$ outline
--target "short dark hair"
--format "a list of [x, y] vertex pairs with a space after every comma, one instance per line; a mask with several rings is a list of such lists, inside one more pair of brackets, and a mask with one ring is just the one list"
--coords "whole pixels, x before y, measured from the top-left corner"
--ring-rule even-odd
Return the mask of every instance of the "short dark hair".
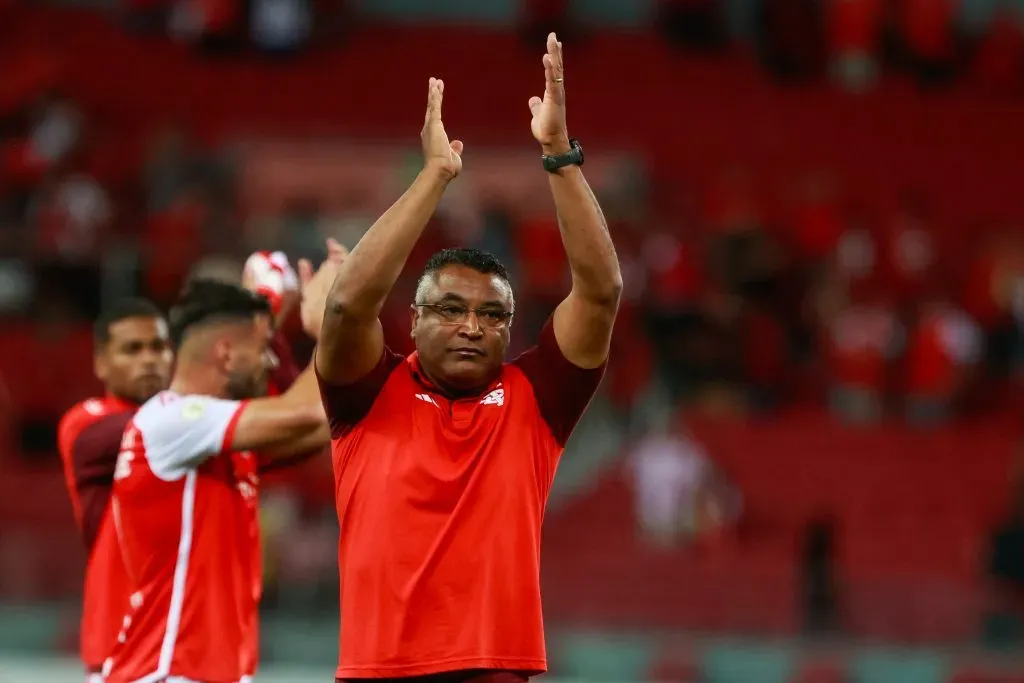
[[491, 274], [496, 275], [506, 282], [509, 282], [509, 276], [503, 263], [494, 255], [489, 252], [474, 248], [447, 248], [433, 254], [428, 260], [417, 283], [417, 289], [425, 278], [448, 266], [456, 265], [463, 266], [484, 274]]
[[113, 324], [131, 318], [149, 318], [164, 319], [164, 314], [158, 306], [148, 299], [137, 297], [123, 298], [104, 308], [95, 321], [93, 327], [94, 342], [98, 345], [106, 345], [110, 340], [111, 336], [110, 329]]
[[267, 299], [237, 285], [211, 279], [198, 278], [188, 281], [178, 300], [170, 312], [170, 325], [172, 339], [176, 345], [181, 343], [191, 328], [206, 323], [224, 321], [242, 321], [253, 318], [259, 314], [269, 314], [271, 309]]

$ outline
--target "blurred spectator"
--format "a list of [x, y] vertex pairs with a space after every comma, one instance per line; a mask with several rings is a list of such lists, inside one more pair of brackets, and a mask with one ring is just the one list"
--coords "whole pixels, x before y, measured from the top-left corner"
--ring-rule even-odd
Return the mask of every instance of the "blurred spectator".
[[77, 172], [62, 176], [53, 174], [42, 185], [29, 208], [29, 218], [36, 228], [37, 248], [45, 257], [71, 263], [84, 263], [97, 258], [105, 236], [112, 223], [114, 209], [104, 188], [89, 173]]
[[194, 183], [201, 172], [201, 160], [195, 150], [193, 141], [183, 127], [173, 122], [168, 122], [152, 136], [143, 172], [146, 196], [147, 210], [157, 212], [165, 210], [178, 198], [187, 185]]
[[987, 370], [990, 379], [999, 382], [1004, 381], [1011, 374], [1022, 338], [1021, 332], [1024, 327], [1014, 319], [1014, 293], [1024, 281], [1024, 251], [1020, 238], [1011, 231], [985, 235], [977, 242], [966, 280], [964, 299], [965, 309], [978, 323], [983, 331]]
[[250, 0], [250, 30], [253, 44], [267, 53], [282, 55], [292, 54], [306, 45], [310, 39], [313, 22], [313, 11], [309, 0]]
[[990, 581], [990, 602], [984, 626], [985, 639], [992, 646], [1017, 648], [1024, 639], [1024, 479], [1021, 464], [1022, 460], [1019, 454], [1011, 482], [1013, 489], [1010, 513], [1004, 521], [993, 533], [990, 540], [987, 571]]
[[171, 303], [176, 297], [186, 274], [205, 252], [205, 230], [210, 218], [203, 187], [197, 185], [183, 187], [175, 198], [163, 210], [153, 211], [148, 218], [142, 243], [147, 293], [155, 301], [165, 304]]
[[826, 266], [844, 233], [844, 227], [835, 179], [826, 171], [817, 170], [806, 174], [800, 181], [798, 190], [797, 205], [793, 221], [795, 240], [801, 251], [801, 256], [809, 261], [815, 269]]
[[630, 454], [628, 462], [630, 478], [633, 483], [636, 520], [644, 537], [654, 546], [666, 548], [696, 540], [707, 534], [713, 534], [736, 521], [740, 511], [742, 498], [710, 459], [703, 447], [685, 428], [675, 429], [658, 428], [644, 436]]
[[994, 18], [987, 28], [987, 32], [979, 38], [972, 66], [973, 75], [977, 81], [994, 91], [1009, 93], [1020, 92], [1024, 65], [1024, 32], [1020, 10], [1003, 4], [998, 9]]
[[927, 86], [947, 84], [955, 74], [955, 61], [957, 49], [954, 32], [955, 6], [954, 0], [902, 0], [899, 4], [898, 19], [902, 45], [908, 65], [916, 75], [920, 84]]
[[237, 50], [241, 46], [241, 28], [246, 5], [240, 0], [175, 0], [169, 19], [169, 30], [172, 36], [196, 46], [208, 54]]
[[829, 515], [822, 515], [812, 519], [807, 525], [803, 539], [801, 564], [803, 597], [803, 621], [805, 633], [815, 636], [833, 634], [839, 627], [839, 605], [836, 549], [837, 533], [835, 520]]
[[751, 307], [744, 314], [740, 335], [745, 342], [743, 375], [748, 388], [750, 405], [761, 412], [775, 408], [785, 396], [791, 381], [787, 331], [779, 319], [768, 310]]
[[884, 8], [883, 0], [829, 0], [827, 12], [829, 57], [833, 77], [847, 88], [856, 91], [864, 90], [876, 80], [878, 68], [878, 53]]
[[843, 308], [832, 320], [827, 322], [826, 352], [829, 381], [829, 403], [834, 414], [851, 423], [860, 424], [878, 422], [882, 417], [889, 385], [890, 363], [904, 348], [905, 332], [895, 312], [883, 297], [865, 295]]
[[886, 276], [902, 309], [906, 310], [925, 295], [931, 283], [940, 276], [934, 234], [936, 228], [929, 203], [921, 194], [908, 192], [903, 197], [890, 222], [886, 252], [888, 259]]
[[974, 370], [982, 356], [982, 339], [979, 327], [962, 309], [940, 298], [935, 298], [923, 307], [910, 334], [907, 356], [906, 417], [910, 424], [918, 426], [932, 426], [947, 421], [961, 404]]

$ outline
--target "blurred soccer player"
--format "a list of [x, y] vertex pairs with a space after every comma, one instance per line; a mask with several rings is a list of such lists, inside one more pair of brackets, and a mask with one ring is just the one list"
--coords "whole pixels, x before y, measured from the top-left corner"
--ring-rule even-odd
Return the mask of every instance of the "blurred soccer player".
[[173, 361], [167, 325], [162, 314], [153, 303], [143, 299], [125, 299], [102, 313], [94, 326], [95, 374], [104, 383], [105, 395], [101, 398], [91, 398], [72, 407], [60, 421], [58, 443], [75, 517], [88, 553], [85, 581], [80, 641], [80, 656], [90, 676], [97, 681], [104, 661], [112, 649], [128, 605], [129, 589], [109, 505], [115, 467], [125, 426], [140, 405], [168, 386]]
[[448, 140], [441, 118], [443, 83], [431, 78], [422, 138], [426, 165], [406, 193], [368, 231], [342, 266], [331, 293], [315, 361], [332, 430], [340, 536], [341, 628], [338, 679], [396, 679], [437, 675], [445, 682], [520, 680], [546, 669], [539, 580], [540, 533], [545, 504], [564, 445], [597, 388], [603, 373], [622, 282], [616, 256], [601, 210], [581, 173], [582, 151], [566, 134], [561, 46], [552, 33], [543, 59], [546, 76], [545, 97], [531, 99], [532, 131], [541, 146], [572, 275], [572, 288], [541, 333], [539, 344], [511, 363], [504, 363], [514, 309], [513, 295], [503, 266], [492, 256], [472, 249], [446, 250], [429, 259], [412, 306], [412, 334], [417, 352], [404, 359], [386, 349], [377, 315], [449, 182], [461, 172], [462, 142]]
[[[171, 313], [172, 334], [178, 343], [178, 362], [170, 388], [141, 407], [125, 430], [115, 476], [113, 505], [125, 562], [135, 588], [119, 642], [105, 668], [108, 683], [173, 681], [177, 682], [228, 683], [247, 679], [252, 672], [251, 645], [256, 632], [259, 576], [257, 507], [258, 465], [252, 451], [283, 458], [324, 446], [329, 436], [312, 368], [305, 370], [286, 393], [263, 399], [268, 379], [270, 308], [266, 300], [240, 287], [218, 282], [193, 280]], [[301, 264], [306, 293], [303, 303], [304, 328], [316, 336], [321, 326], [326, 286], [337, 273], [337, 261], [330, 257], [314, 276], [307, 263]]]

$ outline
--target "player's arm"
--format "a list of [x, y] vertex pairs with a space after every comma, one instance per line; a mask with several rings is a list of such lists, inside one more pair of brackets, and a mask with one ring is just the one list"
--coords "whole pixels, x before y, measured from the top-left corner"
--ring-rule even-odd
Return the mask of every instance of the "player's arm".
[[[323, 448], [329, 443], [330, 435], [315, 367], [315, 360], [307, 367], [284, 393], [278, 396], [252, 400], [240, 413], [232, 434], [233, 450], [257, 450], [264, 459], [288, 459]], [[325, 325], [326, 301], [348, 255], [344, 248], [332, 239], [327, 242], [327, 258], [314, 275], [310, 262], [304, 260], [299, 262], [299, 275], [302, 287], [302, 322], [306, 331], [317, 340]]]
[[314, 370], [310, 364], [299, 376], [293, 384], [285, 393], [278, 396], [251, 400], [241, 409], [233, 432], [230, 450], [247, 450], [258, 451], [262, 454], [278, 454], [285, 457], [314, 448], [327, 446], [330, 434], [316, 442], [317, 435], [326, 434], [326, 419], [319, 395], [319, 390]]
[[109, 487], [113, 478], [123, 432], [131, 417], [130, 411], [101, 415], [91, 419], [66, 419], [59, 427], [59, 444], [62, 457], [71, 475], [69, 484], [74, 487], [78, 504], [75, 511], [80, 530], [87, 547], [91, 548], [100, 528], [109, 498]]
[[[572, 288], [568, 296], [557, 307], [553, 318], [554, 336], [564, 357], [579, 368], [590, 369], [603, 365], [607, 358], [622, 285], [619, 264], [603, 213], [579, 166], [571, 165], [549, 174], [549, 183], [559, 219], [560, 232], [572, 274]], [[531, 98], [530, 107], [533, 116], [531, 128], [545, 155], [560, 155], [571, 150], [566, 128], [564, 74], [561, 43], [550, 33], [547, 43], [547, 52], [543, 58], [546, 79], [544, 96]]]
[[[600, 384], [608, 354], [622, 283], [617, 257], [601, 209], [578, 166], [567, 166], [549, 175], [549, 182], [559, 218], [560, 231], [572, 274], [572, 288], [543, 329], [537, 346], [527, 351], [515, 361], [532, 385], [540, 414], [558, 444], [564, 446]], [[558, 155], [571, 150], [565, 122], [565, 98], [560, 44], [551, 33], [544, 58], [546, 85], [543, 99], [535, 97], [529, 103], [533, 117], [531, 128], [545, 155]]]
[[403, 196], [373, 224], [344, 262], [329, 294], [319, 343], [315, 356], [316, 369], [327, 385], [350, 385], [370, 374], [380, 362], [384, 353], [383, 333], [378, 317], [387, 297], [397, 280], [414, 246], [441, 199], [447, 185], [461, 170], [462, 143], [457, 140], [450, 143], [441, 119], [441, 108], [444, 83], [431, 77], [424, 125], [421, 135], [425, 159], [424, 167]]

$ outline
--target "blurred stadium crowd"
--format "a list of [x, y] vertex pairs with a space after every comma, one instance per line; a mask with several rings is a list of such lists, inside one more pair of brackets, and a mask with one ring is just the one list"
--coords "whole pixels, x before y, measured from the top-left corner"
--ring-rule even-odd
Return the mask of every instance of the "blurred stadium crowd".
[[[422, 68], [442, 70], [452, 89], [451, 126], [465, 125], [467, 173], [411, 258], [417, 268], [435, 249], [455, 244], [487, 248], [508, 263], [518, 295], [515, 343], [525, 346], [563, 293], [567, 272], [553, 212], [536, 191], [535, 158], [524, 144], [527, 96], [518, 46], [552, 27], [574, 44], [573, 115], [622, 260], [626, 291], [602, 397], [567, 457], [549, 520], [544, 597], [553, 624], [603, 628], [845, 634], [901, 641], [1017, 641], [1022, 636], [1024, 500], [1012, 468], [1020, 406], [1017, 378], [1024, 356], [1024, 207], [1019, 190], [1024, 42], [1024, 2], [991, 0], [649, 0], [638, 2], [539, 0], [498, 3], [358, 2], [346, 0], [132, 0], [70, 8], [7, 0], [0, 6], [0, 261], [0, 452], [7, 474], [0, 488], [0, 599], [66, 598], [78, 590], [66, 559], [77, 547], [54, 456], [55, 422], [68, 406], [93, 392], [89, 322], [105, 301], [136, 292], [168, 305], [191, 272], [237, 277], [247, 253], [261, 248], [314, 257], [327, 235], [353, 245], [417, 167], [413, 154]], [[281, 477], [265, 498], [270, 608], [334, 615], [336, 524], [327, 458]], [[390, 345], [407, 350], [409, 281], [394, 296], [386, 324]], [[653, 648], [649, 662], [685, 669], [690, 663], [673, 648]]]

